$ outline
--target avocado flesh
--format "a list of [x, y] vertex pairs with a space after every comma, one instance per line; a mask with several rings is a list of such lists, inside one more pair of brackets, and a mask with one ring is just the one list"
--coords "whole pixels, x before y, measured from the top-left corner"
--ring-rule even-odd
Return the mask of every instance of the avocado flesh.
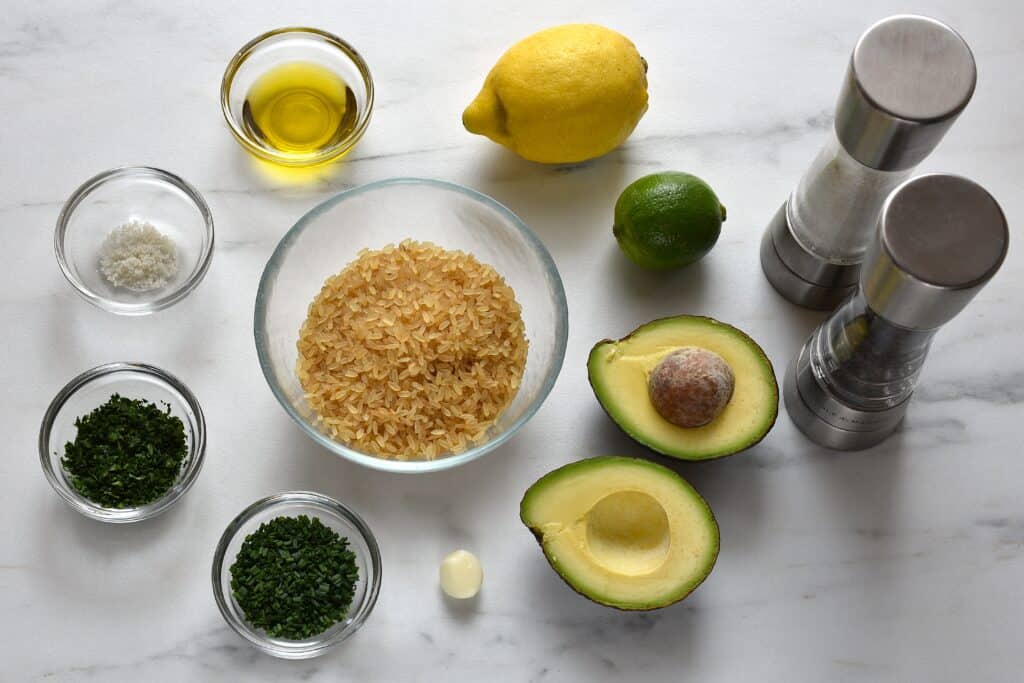
[[529, 488], [521, 501], [520, 514], [523, 523], [533, 532], [551, 566], [574, 590], [597, 603], [626, 610], [647, 610], [666, 606], [685, 598], [710, 573], [719, 551], [719, 528], [706, 502], [690, 485], [672, 470], [642, 459], [608, 456], [575, 462], [548, 473]]
[[[686, 460], [702, 460], [725, 456], [746, 449], [760, 441], [774, 425], [778, 412], [778, 386], [771, 363], [760, 347], [742, 331], [710, 318], [684, 315], [657, 320], [642, 326], [619, 341], [605, 340], [594, 346], [588, 360], [588, 375], [596, 397], [613, 421], [633, 439], [659, 453]], [[656, 411], [649, 398], [647, 384], [649, 375], [662, 358], [683, 346], [696, 346], [715, 352], [731, 367], [735, 380], [733, 395], [723, 411], [710, 424], [693, 428], [679, 427], [667, 421]]]

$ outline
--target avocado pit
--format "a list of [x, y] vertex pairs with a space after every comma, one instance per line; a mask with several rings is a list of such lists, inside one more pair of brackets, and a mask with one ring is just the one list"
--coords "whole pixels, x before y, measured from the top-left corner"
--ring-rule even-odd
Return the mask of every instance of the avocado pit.
[[689, 346], [674, 351], [663, 358], [649, 375], [648, 390], [650, 401], [659, 415], [672, 424], [687, 428], [700, 427], [713, 421], [724, 409], [732, 397], [735, 384], [734, 374], [723, 358], [710, 350]]

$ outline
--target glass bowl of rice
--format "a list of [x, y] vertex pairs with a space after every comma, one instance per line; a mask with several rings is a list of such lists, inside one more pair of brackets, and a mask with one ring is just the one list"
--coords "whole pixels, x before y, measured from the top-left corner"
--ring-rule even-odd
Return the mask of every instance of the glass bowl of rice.
[[270, 389], [288, 414], [310, 438], [333, 453], [370, 468], [399, 472], [426, 472], [451, 468], [482, 456], [504, 443], [538, 411], [554, 384], [563, 362], [567, 339], [568, 315], [564, 289], [555, 263], [538, 237], [507, 208], [486, 195], [456, 184], [431, 179], [397, 178], [355, 187], [326, 200], [301, 218], [281, 240], [263, 271], [256, 298], [254, 328], [258, 358]]

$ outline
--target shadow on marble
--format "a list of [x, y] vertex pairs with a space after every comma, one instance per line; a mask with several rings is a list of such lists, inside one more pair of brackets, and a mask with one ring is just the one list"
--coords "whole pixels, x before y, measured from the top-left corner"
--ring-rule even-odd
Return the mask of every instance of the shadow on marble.
[[[774, 348], [782, 348], [784, 353], [772, 358], [777, 379], [781, 387], [784, 375], [791, 361], [811, 334], [827, 317], [832, 312], [805, 309], [791, 303], [775, 291], [765, 280], [757, 296], [757, 306], [763, 318], [771, 323], [772, 333], [765, 336], [771, 339]], [[780, 411], [784, 410], [780, 403]]]
[[913, 564], [899, 559], [909, 553], [907, 530], [901, 522], [904, 518], [901, 494], [909, 488], [906, 479], [906, 433], [901, 429], [883, 443], [869, 450], [849, 452], [833, 451], [809, 444], [806, 457], [811, 486], [819, 487], [820, 504], [815, 507], [815, 525], [833, 536], [822, 548], [815, 562], [830, 568], [845, 583], [853, 587], [843, 598], [875, 613], [899, 613], [904, 602], [913, 592], [919, 578]]
[[477, 179], [472, 187], [493, 197], [511, 209], [540, 236], [557, 261], [576, 254], [581, 240], [611, 239], [614, 204], [620, 193], [630, 181], [628, 151], [623, 147], [603, 157], [580, 164], [563, 166], [547, 165], [527, 161], [498, 146], [492, 146], [488, 153], [481, 154], [470, 174]]
[[467, 623], [478, 617], [480, 610], [480, 592], [468, 599], [457, 599], [445, 594], [439, 585], [437, 589], [440, 599], [445, 609], [445, 614], [457, 622], [463, 623]]
[[831, 514], [838, 524], [853, 522], [871, 538], [884, 537], [898, 515], [899, 493], [903, 483], [901, 474], [904, 464], [904, 441], [906, 433], [902, 427], [883, 443], [865, 451], [836, 451], [816, 446], [807, 441], [806, 461], [812, 465], [816, 481], [828, 493], [826, 497], [829, 508], [819, 509], [819, 514]]
[[654, 454], [633, 440], [620, 429], [603, 410], [595, 398], [580, 416], [581, 422], [581, 427], [578, 431], [580, 441], [578, 445], [578, 457], [573, 459], [603, 455], [620, 455], [627, 456], [634, 455], [653, 456]]
[[540, 553], [536, 551], [523, 572], [523, 582], [531, 591], [525, 598], [530, 615], [523, 620], [533, 629], [552, 634], [548, 647], [548, 658], [574, 653], [580, 663], [589, 662], [606, 675], [628, 665], [627, 659], [633, 661], [647, 657], [668, 657], [691, 666], [703, 650], [701, 620], [704, 615], [700, 587], [682, 602], [659, 609], [647, 611], [623, 611], [597, 604], [578, 594], [560, 579]]
[[[383, 525], [408, 524], [411, 519], [444, 526], [444, 536], [460, 540], [471, 540], [458, 523], [458, 519], [488, 508], [502, 491], [506, 491], [516, 467], [517, 459], [509, 456], [514, 453], [515, 439], [478, 459], [449, 470], [418, 474], [404, 474], [372, 470], [346, 460], [317, 445], [289, 421], [283, 418], [276, 425], [289, 457], [276, 459], [270, 477], [288, 483], [287, 488], [303, 488], [322, 492], [353, 506], [360, 514], [371, 510]], [[373, 529], [375, 519], [366, 519]], [[381, 501], [391, 501], [391, 505], [381, 505]]]
[[[183, 581], [192, 567], [191, 551], [195, 541], [188, 519], [195, 514], [197, 500], [187, 494], [171, 508], [155, 518], [132, 524], [110, 524], [86, 518], [73, 510], [54, 495], [41, 500], [33, 523], [40, 528], [34, 536], [39, 544], [40, 570], [32, 574], [37, 581], [48, 584], [47, 592], [69, 602], [95, 603], [107, 609], [116, 605], [132, 605], [158, 595], [184, 590], [176, 581]], [[149, 570], [153, 567], [161, 567], [158, 575]], [[166, 562], [168, 556], [180, 559]]]
[[656, 271], [643, 268], [630, 261], [620, 249], [614, 239], [610, 239], [607, 251], [607, 263], [604, 269], [608, 282], [615, 283], [617, 296], [621, 305], [638, 314], [637, 322], [638, 326], [658, 317], [665, 317], [682, 314], [709, 315], [705, 300], [710, 279], [708, 264], [703, 259], [682, 268], [666, 271]]
[[[744, 452], [716, 460], [703, 462], [689, 462], [658, 456], [654, 460], [677, 472], [703, 496], [712, 510], [720, 529], [720, 556], [718, 562], [738, 562], [745, 563], [756, 561], [758, 551], [768, 534], [766, 522], [771, 504], [771, 489], [759, 468], [752, 469], [751, 462], [743, 459], [752, 458], [765, 447], [758, 445]], [[714, 572], [707, 580], [714, 581]]]

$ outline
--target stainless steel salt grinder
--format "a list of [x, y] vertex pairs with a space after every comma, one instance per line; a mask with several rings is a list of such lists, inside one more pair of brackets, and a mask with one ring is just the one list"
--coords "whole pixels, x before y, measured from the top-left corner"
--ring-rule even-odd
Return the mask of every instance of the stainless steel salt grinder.
[[969, 47], [953, 29], [934, 19], [912, 15], [898, 15], [878, 21], [861, 36], [853, 51], [837, 104], [834, 123], [829, 138], [788, 199], [774, 216], [761, 242], [761, 261], [765, 275], [779, 293], [793, 303], [812, 309], [831, 310], [855, 288], [861, 263], [884, 200], [935, 147], [972, 97], [976, 79], [975, 63]]
[[827, 447], [846, 450], [865, 449], [885, 439], [902, 420], [934, 334], [965, 307], [1004, 262], [1009, 235], [1004, 213], [984, 188], [960, 176], [932, 173], [904, 182], [884, 203], [855, 293], [815, 330], [788, 369], [784, 382], [784, 402], [792, 420], [810, 440]]

